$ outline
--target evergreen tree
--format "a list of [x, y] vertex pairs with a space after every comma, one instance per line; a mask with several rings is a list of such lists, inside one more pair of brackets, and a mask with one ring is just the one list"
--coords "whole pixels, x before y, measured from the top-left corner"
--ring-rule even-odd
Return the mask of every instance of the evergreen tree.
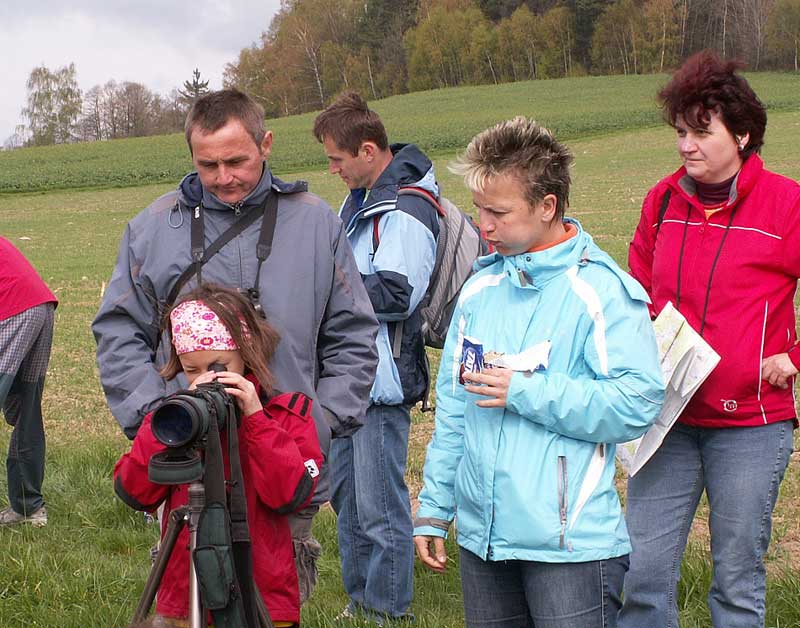
[[209, 82], [208, 80], [202, 81], [199, 69], [195, 68], [192, 75], [192, 79], [184, 81], [183, 85], [183, 89], [178, 90], [184, 104], [190, 106], [201, 96], [209, 92], [208, 86]]
[[524, 4], [524, 0], [478, 0], [477, 4], [486, 17], [494, 22], [511, 16], [517, 8]]

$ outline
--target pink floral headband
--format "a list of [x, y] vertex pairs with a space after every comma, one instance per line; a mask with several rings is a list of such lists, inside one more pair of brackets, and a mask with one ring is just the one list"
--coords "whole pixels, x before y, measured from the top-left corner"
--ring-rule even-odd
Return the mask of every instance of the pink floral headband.
[[178, 355], [196, 351], [211, 350], [239, 350], [238, 346], [233, 339], [227, 327], [211, 309], [200, 300], [191, 300], [182, 303], [175, 307], [170, 314], [170, 318], [172, 330], [172, 342]]

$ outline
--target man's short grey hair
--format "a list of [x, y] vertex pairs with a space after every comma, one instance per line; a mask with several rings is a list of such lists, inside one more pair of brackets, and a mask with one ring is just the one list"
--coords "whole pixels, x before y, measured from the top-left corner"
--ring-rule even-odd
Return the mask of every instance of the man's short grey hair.
[[539, 204], [547, 194], [554, 194], [557, 200], [556, 219], [562, 219], [569, 204], [570, 173], [573, 157], [569, 149], [557, 141], [550, 131], [533, 120], [522, 115], [498, 124], [476, 135], [469, 144], [464, 154], [448, 166], [451, 172], [464, 177], [465, 184], [470, 190], [482, 192], [489, 181], [499, 175], [509, 174], [517, 177], [523, 187], [525, 197], [531, 206]]
[[239, 120], [256, 145], [260, 146], [266, 134], [264, 109], [247, 94], [236, 89], [230, 88], [208, 93], [196, 100], [188, 112], [185, 124], [185, 136], [191, 153], [192, 150], [191, 139], [194, 129], [199, 129], [203, 133], [213, 133], [219, 130], [232, 119]]

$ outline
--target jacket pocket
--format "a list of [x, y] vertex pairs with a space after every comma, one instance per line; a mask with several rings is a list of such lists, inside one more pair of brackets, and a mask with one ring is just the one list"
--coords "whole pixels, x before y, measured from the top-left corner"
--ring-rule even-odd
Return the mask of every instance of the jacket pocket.
[[568, 487], [567, 458], [563, 455], [559, 455], [557, 461], [557, 479], [558, 507], [560, 524], [559, 543], [559, 548], [564, 550], [566, 543], [566, 536], [568, 516]]

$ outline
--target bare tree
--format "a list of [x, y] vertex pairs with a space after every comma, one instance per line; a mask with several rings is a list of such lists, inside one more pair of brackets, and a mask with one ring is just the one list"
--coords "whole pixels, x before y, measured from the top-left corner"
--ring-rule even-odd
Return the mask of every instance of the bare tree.
[[6, 138], [4, 141], [2, 149], [5, 150], [12, 150], [23, 147], [26, 143], [28, 138], [28, 133], [25, 126], [20, 124], [15, 127], [15, 132]]
[[152, 93], [142, 83], [126, 82], [122, 85], [119, 93], [124, 132], [126, 137], [136, 137], [148, 135], [152, 124], [150, 117], [150, 107], [153, 97]]
[[99, 141], [104, 139], [103, 128], [103, 94], [102, 89], [98, 84], [86, 92], [83, 103], [83, 110], [79, 125], [80, 131], [80, 138], [84, 141]]

